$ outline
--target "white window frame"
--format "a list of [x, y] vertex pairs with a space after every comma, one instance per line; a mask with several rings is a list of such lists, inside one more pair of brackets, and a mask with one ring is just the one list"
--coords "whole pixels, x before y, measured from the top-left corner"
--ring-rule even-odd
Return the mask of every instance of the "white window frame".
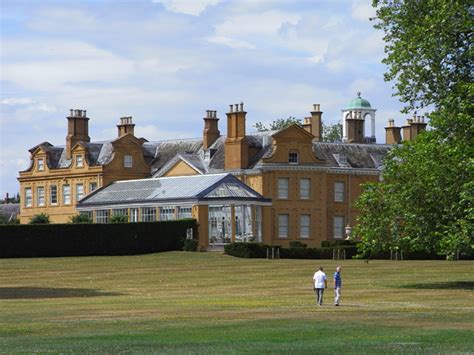
[[141, 210], [141, 221], [144, 222], [155, 222], [156, 220], [156, 207], [142, 207]]
[[90, 193], [96, 190], [98, 186], [97, 182], [90, 182], [89, 185], [89, 193]]
[[281, 199], [288, 199], [289, 197], [289, 178], [278, 178], [278, 198]]
[[176, 219], [175, 210], [175, 206], [164, 206], [159, 208], [159, 220], [162, 221], [167, 221], [174, 220]]
[[58, 203], [58, 192], [57, 185], [53, 184], [55, 185], [50, 185], [50, 204], [53, 205], [57, 205]]
[[298, 164], [299, 162], [299, 155], [298, 151], [289, 151], [288, 154], [288, 163], [291, 164]]
[[289, 235], [289, 214], [279, 214], [278, 217], [278, 238], [283, 239], [287, 239]]
[[127, 168], [132, 168], [133, 166], [133, 156], [129, 155], [124, 155], [124, 167]]
[[334, 216], [333, 221], [333, 233], [334, 239], [343, 239], [344, 237], [344, 230], [345, 232], [344, 225], [344, 216]]
[[301, 214], [300, 217], [300, 229], [299, 233], [301, 239], [306, 239], [310, 238], [311, 234], [311, 215], [309, 214]]
[[81, 183], [77, 184], [76, 185], [76, 202], [77, 202], [84, 197], [84, 185]]
[[105, 224], [109, 222], [110, 214], [110, 210], [96, 210], [95, 217], [96, 215], [96, 223], [98, 223]]
[[192, 218], [192, 206], [179, 206], [178, 209], [178, 219]]
[[31, 207], [33, 206], [32, 189], [31, 187], [27, 187], [24, 189], [25, 197], [25, 207]]
[[38, 164], [37, 168], [39, 168], [36, 170], [40, 171], [44, 171], [44, 159], [42, 158], [38, 158], [37, 162]]
[[115, 216], [122, 215], [127, 217], [127, 221], [128, 219], [128, 209], [126, 208], [121, 208], [119, 209], [113, 209], [112, 212], [112, 216]]
[[69, 184], [65, 184], [62, 186], [63, 204], [66, 205], [70, 205], [71, 203], [71, 187]]
[[344, 202], [345, 198], [345, 182], [341, 181], [336, 181], [334, 184], [334, 201], [337, 202]]
[[130, 222], [138, 222], [138, 208], [130, 208]]
[[[309, 178], [301, 178], [300, 181], [300, 199], [306, 199], [304, 200], [310, 199], [311, 189], [311, 179]], [[303, 186], [305, 185], [306, 182], [307, 184], [307, 186]]]
[[37, 186], [36, 192], [37, 206], [45, 206], [45, 187], [43, 186]]
[[84, 160], [82, 155], [76, 155], [76, 167], [80, 168], [84, 167]]

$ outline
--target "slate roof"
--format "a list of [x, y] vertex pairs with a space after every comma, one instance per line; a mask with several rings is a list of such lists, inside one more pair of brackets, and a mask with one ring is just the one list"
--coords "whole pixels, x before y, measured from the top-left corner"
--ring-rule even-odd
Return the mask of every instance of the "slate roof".
[[228, 174], [213, 174], [143, 179], [134, 180], [118, 181], [112, 183], [95, 191], [81, 200], [76, 207], [82, 207], [102, 205], [114, 205], [124, 203], [168, 202], [173, 201], [220, 199], [232, 199], [257, 200], [265, 202], [271, 202], [232, 175]]
[[[203, 138], [166, 140], [150, 142], [145, 142], [142, 147], [144, 159], [151, 167], [150, 176], [160, 177], [180, 159], [184, 161], [200, 173], [218, 173], [224, 171], [225, 136], [220, 136], [211, 146], [207, 155], [202, 148]], [[322, 165], [331, 168], [380, 169], [382, 159], [393, 146], [378, 144], [358, 144], [313, 142], [313, 151], [317, 158], [323, 161]], [[273, 154], [273, 147], [271, 143], [271, 136], [278, 131], [269, 131], [250, 134], [246, 136], [251, 151], [257, 152], [249, 160], [249, 169], [262, 167], [263, 159], [269, 157]], [[104, 165], [110, 162], [113, 157], [113, 151], [112, 140], [97, 142], [85, 143], [89, 165]], [[66, 168], [72, 163], [65, 158], [65, 146], [53, 146], [46, 141], [40, 145], [48, 152], [48, 167], [53, 168]]]

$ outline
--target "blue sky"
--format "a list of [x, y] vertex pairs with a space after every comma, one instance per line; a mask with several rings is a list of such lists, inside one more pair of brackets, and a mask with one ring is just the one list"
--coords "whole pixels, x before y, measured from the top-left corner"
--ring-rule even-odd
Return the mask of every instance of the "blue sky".
[[313, 103], [320, 103], [325, 124], [340, 121], [341, 109], [360, 91], [376, 110], [377, 142], [384, 142], [384, 127], [390, 116], [400, 124], [405, 118], [398, 112], [402, 106], [392, 95], [391, 84], [383, 81], [384, 66], [380, 61], [384, 56], [382, 34], [374, 29], [369, 19], [374, 13], [369, 1], [199, 0], [70, 1], [2, 0], [0, 12], [1, 27], [0, 70], [1, 87], [0, 108], [0, 195], [16, 193], [19, 189], [16, 178], [19, 171], [29, 167], [29, 148], [45, 140], [57, 146], [65, 143], [67, 116], [70, 108], [87, 109], [91, 141], [116, 138], [116, 126], [121, 116], [133, 116], [136, 136], [154, 140], [202, 136], [204, 111], [210, 109], [219, 111], [221, 133], [225, 134], [225, 113], [231, 103], [244, 102], [247, 113], [247, 132], [251, 132], [253, 124], [291, 116], [302, 118], [308, 115]]

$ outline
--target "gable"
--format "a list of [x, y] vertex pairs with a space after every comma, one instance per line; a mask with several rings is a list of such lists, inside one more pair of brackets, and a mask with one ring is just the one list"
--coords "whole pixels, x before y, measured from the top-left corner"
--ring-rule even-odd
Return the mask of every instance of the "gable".
[[182, 160], [178, 160], [173, 166], [166, 171], [162, 176], [166, 177], [173, 176], [185, 176], [196, 175], [200, 174], [199, 172], [192, 168], [192, 167]]

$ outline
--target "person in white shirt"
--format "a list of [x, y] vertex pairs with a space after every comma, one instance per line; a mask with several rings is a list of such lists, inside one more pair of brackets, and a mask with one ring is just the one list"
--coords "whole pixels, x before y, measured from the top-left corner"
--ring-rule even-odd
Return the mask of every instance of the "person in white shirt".
[[323, 302], [323, 295], [324, 291], [327, 287], [327, 280], [326, 275], [323, 271], [323, 267], [321, 266], [320, 266], [313, 276], [313, 282], [314, 290], [316, 293], [317, 300], [318, 306], [321, 306]]

